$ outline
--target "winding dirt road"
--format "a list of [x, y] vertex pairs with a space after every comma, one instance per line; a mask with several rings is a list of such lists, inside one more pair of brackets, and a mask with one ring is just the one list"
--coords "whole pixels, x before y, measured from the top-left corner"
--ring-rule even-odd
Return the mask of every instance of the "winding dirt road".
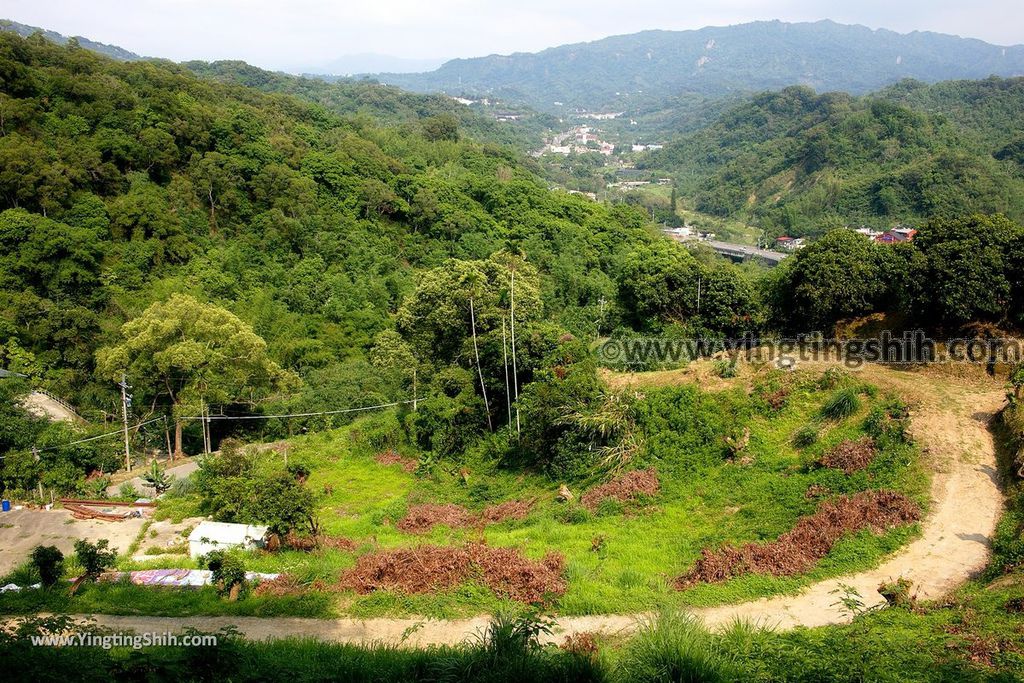
[[[954, 369], [935, 368], [924, 371], [905, 371], [869, 366], [861, 372], [864, 379], [904, 397], [912, 406], [912, 431], [933, 471], [932, 506], [922, 525], [922, 535], [875, 569], [817, 583], [797, 594], [693, 611], [712, 628], [739, 618], [779, 629], [844, 623], [850, 616], [835, 605], [840, 584], [855, 588], [867, 606], [884, 602], [876, 590], [882, 582], [901, 577], [912, 581], [919, 598], [937, 599], [984, 568], [988, 558], [990, 542], [1004, 502], [997, 481], [995, 445], [987, 426], [1002, 405], [1006, 395], [1000, 383], [970, 369], [957, 376]], [[169, 618], [96, 615], [97, 623], [117, 629], [160, 632], [174, 631], [191, 626], [209, 631], [233, 624], [247, 637], [258, 639], [304, 636], [335, 642], [404, 642], [409, 645], [454, 644], [480, 633], [488, 621], [486, 616], [463, 620], [369, 619], [324, 620], [292, 618]], [[608, 615], [604, 616], [559, 618], [549, 640], [561, 642], [568, 634], [586, 631], [624, 634], [634, 629], [643, 615]], [[692, 374], [681, 372], [613, 377], [612, 384], [631, 385], [669, 384], [695, 381]]]

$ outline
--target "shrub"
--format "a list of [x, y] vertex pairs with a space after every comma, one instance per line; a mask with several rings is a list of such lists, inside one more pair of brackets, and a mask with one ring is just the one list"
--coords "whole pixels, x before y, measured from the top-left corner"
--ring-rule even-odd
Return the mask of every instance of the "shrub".
[[175, 477], [172, 475], [167, 475], [165, 470], [155, 458], [151, 463], [150, 469], [144, 474], [142, 478], [149, 487], [153, 488], [158, 496], [169, 490], [173, 484]]
[[792, 441], [793, 445], [798, 448], [806, 448], [817, 442], [819, 434], [819, 427], [813, 422], [802, 427], [793, 434]]
[[64, 555], [59, 549], [53, 546], [37, 546], [33, 551], [31, 557], [32, 563], [39, 575], [42, 585], [46, 587], [52, 587], [60, 580], [64, 573]]
[[98, 476], [87, 480], [82, 484], [82, 489], [86, 497], [94, 499], [103, 499], [107, 498], [107, 490], [110, 485], [110, 476]]
[[240, 557], [234, 554], [219, 550], [215, 550], [204, 556], [203, 561], [212, 574], [211, 578], [213, 583], [221, 595], [227, 595], [233, 600], [237, 598], [241, 589], [246, 585], [246, 572], [244, 563]]
[[878, 591], [886, 601], [889, 606], [905, 608], [912, 608], [916, 606], [917, 600], [916, 595], [911, 593], [912, 583], [909, 579], [901, 577], [893, 581], [883, 583], [879, 586]]
[[713, 370], [718, 377], [725, 379], [735, 378], [738, 374], [737, 363], [735, 359], [727, 359], [723, 358], [715, 361], [713, 365]]
[[137, 500], [140, 496], [138, 490], [129, 482], [125, 482], [119, 487], [118, 494], [119, 497], [127, 500]]
[[818, 389], [830, 390], [839, 386], [848, 381], [849, 375], [845, 370], [835, 367], [830, 367], [824, 371], [817, 383]]
[[860, 409], [861, 403], [860, 398], [855, 388], [849, 387], [839, 391], [828, 400], [821, 409], [822, 416], [828, 419], [835, 420], [841, 420], [855, 413]]
[[724, 647], [720, 639], [710, 632], [692, 616], [676, 612], [664, 612], [659, 617], [644, 624], [636, 636], [627, 643], [617, 667], [615, 679], [626, 682], [671, 681], [693, 681], [708, 682], [744, 680], [743, 672], [736, 656]]
[[904, 443], [908, 440], [908, 431], [910, 423], [909, 414], [909, 407], [902, 401], [898, 399], [890, 399], [879, 405], [874, 406], [865, 420], [864, 428], [877, 442]]
[[83, 576], [88, 580], [94, 581], [106, 570], [114, 566], [116, 559], [116, 551], [108, 549], [109, 541], [105, 539], [100, 539], [94, 544], [82, 539], [74, 543], [74, 548], [78, 562], [83, 569]]

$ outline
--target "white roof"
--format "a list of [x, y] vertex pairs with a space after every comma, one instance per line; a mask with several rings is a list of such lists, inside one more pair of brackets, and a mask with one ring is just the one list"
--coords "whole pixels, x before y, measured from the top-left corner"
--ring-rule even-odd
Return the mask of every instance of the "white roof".
[[265, 537], [268, 530], [268, 526], [217, 522], [203, 521], [191, 532], [188, 538], [189, 542], [207, 542], [219, 544], [245, 544], [253, 540], [259, 540]]

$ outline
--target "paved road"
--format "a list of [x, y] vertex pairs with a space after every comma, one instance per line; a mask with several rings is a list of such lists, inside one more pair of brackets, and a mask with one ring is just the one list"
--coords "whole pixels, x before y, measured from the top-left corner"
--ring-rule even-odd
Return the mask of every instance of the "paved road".
[[52, 421], [75, 422], [83, 421], [78, 415], [59, 402], [47, 395], [37, 391], [33, 391], [23, 401], [24, 407], [31, 413], [39, 417], [43, 417]]
[[[166, 474], [174, 476], [176, 480], [188, 478], [198, 467], [198, 461], [195, 457], [191, 457], [186, 461], [182, 461], [178, 464], [166, 469]], [[148, 497], [152, 497], [156, 495], [156, 491], [148, 486], [141, 476], [137, 476], [127, 480], [141, 495]], [[122, 482], [108, 486], [107, 493], [110, 497], [119, 495], [119, 489], [127, 482]]]
[[671, 238], [686, 244], [706, 244], [720, 254], [733, 258], [745, 260], [760, 259], [772, 265], [776, 265], [789, 256], [789, 254], [755, 247], [747, 245], [711, 240], [705, 240], [692, 236], [684, 236], [665, 230], [665, 234]]

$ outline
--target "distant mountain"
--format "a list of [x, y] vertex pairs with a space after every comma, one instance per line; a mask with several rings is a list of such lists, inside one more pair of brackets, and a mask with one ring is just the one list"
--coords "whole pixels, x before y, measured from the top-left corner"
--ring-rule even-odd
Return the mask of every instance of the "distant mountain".
[[297, 69], [289, 69], [292, 71], [309, 75], [338, 76], [343, 76], [376, 72], [392, 72], [415, 73], [431, 71], [441, 66], [445, 60], [441, 59], [417, 59], [370, 53], [361, 53], [342, 56], [329, 62], [313, 65], [307, 65]]
[[453, 94], [487, 94], [520, 101], [541, 110], [588, 109], [646, 107], [663, 98], [689, 93], [714, 96], [803, 85], [819, 90], [841, 90], [856, 94], [872, 91], [908, 77], [927, 82], [964, 78], [983, 78], [991, 75], [1012, 76], [1024, 74], [1024, 46], [1000, 47], [978, 40], [928, 32], [899, 33], [825, 21], [810, 23], [759, 22], [687, 31], [648, 31], [548, 49], [538, 53], [520, 53], [449, 61], [435, 71], [421, 74], [377, 73], [379, 81], [415, 91], [438, 91]]
[[76, 40], [81, 47], [100, 54], [122, 61], [133, 61], [142, 59], [141, 56], [118, 46], [101, 43], [79, 36], [68, 37], [56, 32], [15, 22], [10, 20], [0, 19], [0, 31], [13, 32], [26, 37], [39, 32], [48, 40], [57, 44], [63, 45], [72, 39]]

